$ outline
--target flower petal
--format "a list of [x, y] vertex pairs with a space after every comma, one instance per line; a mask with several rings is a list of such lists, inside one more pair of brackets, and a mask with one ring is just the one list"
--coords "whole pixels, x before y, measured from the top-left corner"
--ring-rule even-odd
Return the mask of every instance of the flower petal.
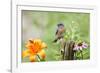
[[39, 39], [33, 39], [33, 42], [36, 43], [41, 43], [43, 42]]
[[23, 58], [29, 56], [30, 54], [30, 53], [29, 49], [27, 49], [22, 52], [22, 56]]
[[85, 48], [89, 47], [88, 46], [88, 43], [87, 45], [84, 41], [82, 47]]
[[43, 59], [45, 59], [46, 55], [44, 50], [42, 50], [37, 54]]
[[44, 43], [42, 43], [41, 48], [47, 48], [47, 45]]
[[29, 58], [30, 62], [35, 62], [36, 60], [36, 55], [31, 55]]

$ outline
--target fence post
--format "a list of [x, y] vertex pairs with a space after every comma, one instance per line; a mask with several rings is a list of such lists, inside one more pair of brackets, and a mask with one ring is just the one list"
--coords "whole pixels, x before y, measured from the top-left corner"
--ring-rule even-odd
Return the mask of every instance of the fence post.
[[74, 53], [73, 49], [75, 44], [75, 42], [71, 40], [67, 41], [66, 41], [64, 45], [64, 51], [63, 56], [63, 60], [73, 60], [74, 58]]

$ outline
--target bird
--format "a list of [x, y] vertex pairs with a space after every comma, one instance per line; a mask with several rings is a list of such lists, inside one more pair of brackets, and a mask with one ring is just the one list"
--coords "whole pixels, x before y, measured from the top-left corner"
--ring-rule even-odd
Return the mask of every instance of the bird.
[[56, 37], [54, 41], [52, 42], [56, 43], [56, 42], [64, 37], [64, 35], [63, 35], [65, 31], [65, 28], [63, 23], [59, 23], [58, 25], [57, 23], [57, 29], [55, 35]]

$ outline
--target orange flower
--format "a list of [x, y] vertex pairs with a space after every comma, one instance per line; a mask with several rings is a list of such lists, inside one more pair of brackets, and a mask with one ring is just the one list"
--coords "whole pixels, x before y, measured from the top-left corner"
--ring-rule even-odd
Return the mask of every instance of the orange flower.
[[33, 40], [29, 40], [26, 44], [26, 48], [28, 48], [22, 52], [22, 57], [24, 58], [25, 57], [29, 57], [29, 58], [31, 62], [35, 62], [37, 57], [37, 54], [40, 58], [45, 59], [46, 56], [44, 48], [47, 48], [47, 45], [39, 39], [31, 39]]

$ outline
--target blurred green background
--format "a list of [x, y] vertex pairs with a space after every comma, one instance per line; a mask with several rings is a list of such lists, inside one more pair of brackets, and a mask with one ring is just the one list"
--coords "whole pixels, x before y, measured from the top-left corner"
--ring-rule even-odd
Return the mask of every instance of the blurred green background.
[[[89, 13], [85, 13], [71, 12], [52, 12], [48, 11], [50, 12], [44, 11], [34, 11], [26, 10], [22, 10], [22, 51], [26, 49], [25, 46], [25, 42], [31, 38], [39, 38], [41, 39], [47, 44], [48, 48], [46, 50], [46, 61], [57, 61], [61, 60], [59, 55], [60, 53], [59, 48], [60, 50], [60, 45], [59, 43], [57, 44], [52, 43], [52, 42], [55, 38], [55, 33], [57, 28], [57, 24], [59, 23], [63, 23], [65, 25], [66, 31], [71, 28], [68, 27], [74, 22], [74, 23], [79, 25], [78, 29], [76, 30], [79, 30], [79, 34], [81, 34], [82, 41], [83, 40], [87, 41], [85, 42], [90, 42], [89, 34], [91, 33], [89, 33], [90, 27], [89, 23], [90, 21], [90, 15]], [[90, 52], [89, 47], [87, 50], [86, 48], [83, 52], [84, 56], [84, 59], [89, 59], [90, 57]], [[23, 60], [22, 58], [22, 62], [29, 62], [28, 58], [24, 58]], [[72, 28], [74, 27], [73, 25]]]

